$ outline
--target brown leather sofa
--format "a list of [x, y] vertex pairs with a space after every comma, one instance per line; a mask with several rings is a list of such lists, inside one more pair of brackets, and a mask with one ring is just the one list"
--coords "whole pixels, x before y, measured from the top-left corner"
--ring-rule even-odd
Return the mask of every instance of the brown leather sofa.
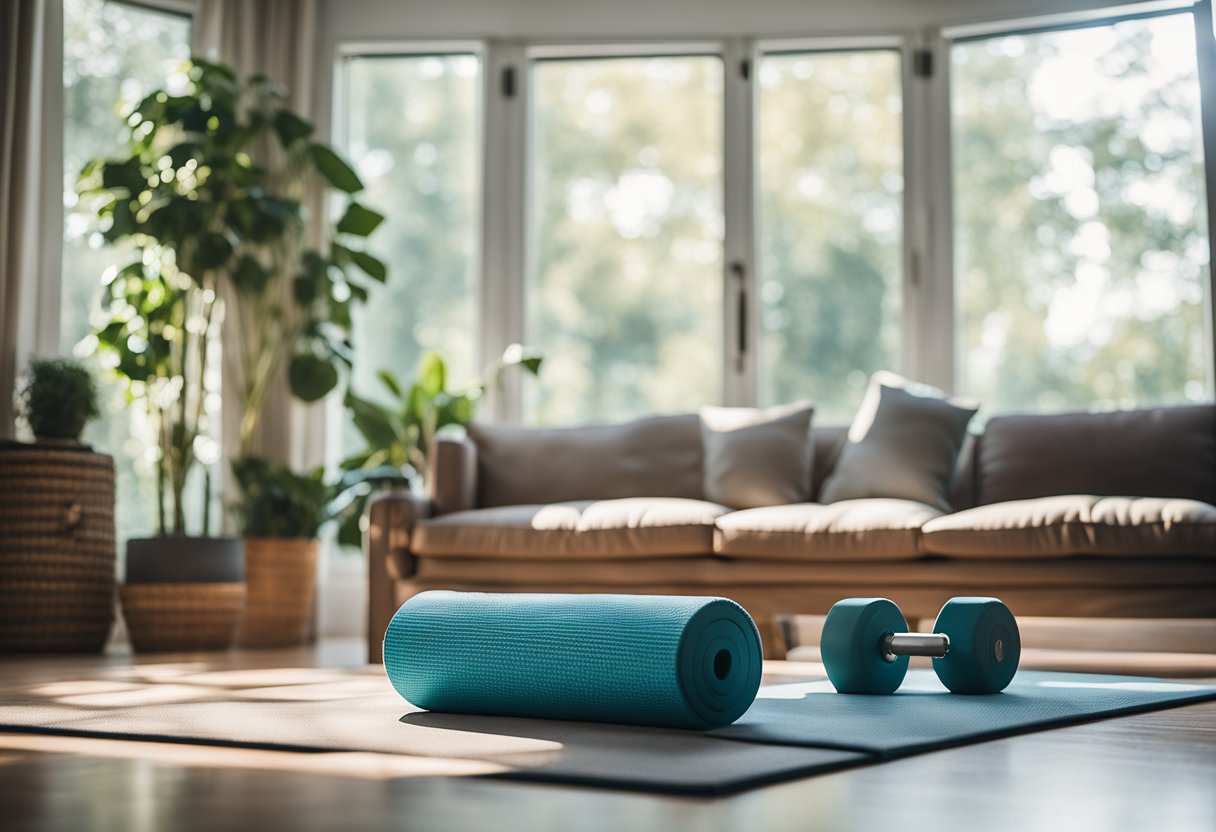
[[[393, 492], [372, 502], [365, 542], [369, 560], [369, 653], [378, 661], [382, 634], [394, 609], [417, 592], [430, 589], [513, 592], [603, 592], [722, 595], [735, 599], [754, 615], [774, 656], [782, 643], [774, 618], [782, 613], [823, 614], [842, 597], [883, 595], [897, 600], [911, 620], [933, 617], [946, 599], [956, 595], [1000, 595], [1018, 615], [1183, 618], [1216, 618], [1216, 406], [1203, 405], [1097, 414], [1021, 415], [991, 418], [982, 434], [968, 438], [956, 470], [951, 513], [903, 500], [871, 499], [785, 505], [734, 511], [703, 500], [701, 434], [697, 415], [657, 417], [624, 424], [552, 429], [476, 425], [467, 437], [443, 438], [432, 449], [433, 474], [428, 498]], [[844, 428], [815, 428], [812, 494], [817, 495], [847, 438]]]

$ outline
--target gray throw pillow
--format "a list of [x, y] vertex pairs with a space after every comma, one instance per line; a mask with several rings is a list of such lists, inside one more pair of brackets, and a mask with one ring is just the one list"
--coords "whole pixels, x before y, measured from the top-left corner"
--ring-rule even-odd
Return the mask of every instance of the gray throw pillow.
[[949, 496], [953, 476], [968, 424], [978, 408], [974, 402], [948, 398], [941, 390], [912, 382], [890, 372], [878, 372], [872, 377], [834, 469], [822, 486], [820, 501], [826, 503], [862, 498], [890, 498], [912, 500], [946, 511], [951, 511]]
[[704, 453], [703, 483], [706, 500], [737, 509], [805, 502], [810, 499], [813, 446], [810, 429], [814, 408], [808, 401], [765, 409], [718, 407], [702, 407], [700, 412]]

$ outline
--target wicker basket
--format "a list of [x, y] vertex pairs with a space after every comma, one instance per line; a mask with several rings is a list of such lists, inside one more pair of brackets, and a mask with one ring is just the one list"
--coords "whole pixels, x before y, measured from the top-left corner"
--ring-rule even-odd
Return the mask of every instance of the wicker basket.
[[78, 447], [49, 447], [38, 444], [6, 443], [0, 447], [0, 651], [47, 652], [100, 651], [108, 636], [114, 616], [115, 562], [115, 472], [112, 458]]
[[315, 590], [319, 543], [311, 539], [247, 537], [245, 541], [247, 600], [239, 640], [243, 647], [276, 647], [298, 645], [306, 641], [310, 633]]
[[134, 649], [138, 652], [184, 652], [228, 649], [231, 645], [240, 620], [246, 596], [244, 583], [149, 583], [124, 585], [120, 590], [124, 617]]

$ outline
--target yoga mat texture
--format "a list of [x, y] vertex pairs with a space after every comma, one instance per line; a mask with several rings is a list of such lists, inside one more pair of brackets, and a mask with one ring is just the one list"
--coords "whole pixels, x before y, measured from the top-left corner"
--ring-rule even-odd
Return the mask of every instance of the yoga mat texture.
[[384, 667], [393, 686], [410, 704], [435, 712], [608, 722], [675, 728], [704, 729], [731, 724], [750, 707], [760, 683], [762, 659], [760, 638], [754, 622], [738, 604], [719, 597], [467, 593], [433, 591], [419, 594], [402, 605], [389, 624], [384, 641]]
[[1002, 693], [986, 695], [957, 695], [949, 693], [931, 670], [913, 668], [894, 695], [845, 695], [836, 693], [828, 681], [766, 686], [748, 712], [735, 724], [711, 732], [716, 736], [745, 741], [849, 750], [890, 758], [1085, 721], [1216, 699], [1216, 686], [1142, 677], [1020, 671]]

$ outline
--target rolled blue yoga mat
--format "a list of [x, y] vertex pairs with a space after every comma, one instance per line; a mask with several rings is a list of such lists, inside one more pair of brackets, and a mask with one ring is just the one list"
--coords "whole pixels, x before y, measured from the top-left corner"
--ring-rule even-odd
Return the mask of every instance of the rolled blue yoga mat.
[[550, 594], [501, 594], [428, 591], [411, 598], [394, 614], [384, 637], [384, 665], [393, 687], [413, 705], [431, 711], [608, 722], [679, 728], [705, 729], [727, 725], [739, 718], [754, 701], [761, 678], [762, 648], [757, 628], [745, 609], [725, 598], [674, 596]]

